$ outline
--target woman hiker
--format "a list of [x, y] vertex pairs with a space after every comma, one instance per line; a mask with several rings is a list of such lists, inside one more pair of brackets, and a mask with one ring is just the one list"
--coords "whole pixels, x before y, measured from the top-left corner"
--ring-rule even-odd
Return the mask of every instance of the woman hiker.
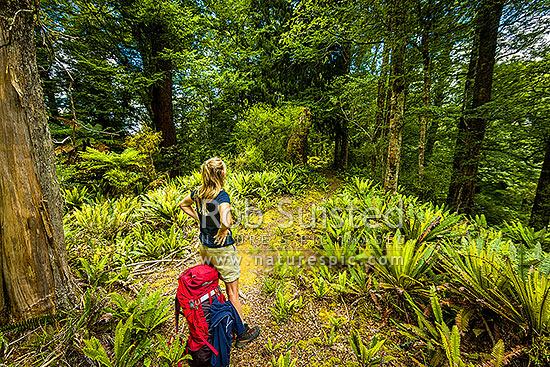
[[[188, 195], [179, 205], [186, 214], [199, 221], [200, 229], [200, 253], [204, 263], [214, 266], [217, 270], [221, 279], [225, 284], [228, 297], [230, 302], [234, 306], [244, 323], [244, 319], [240, 302], [238, 281], [240, 274], [240, 263], [230, 228], [232, 221], [230, 209], [230, 199], [228, 193], [223, 189], [226, 177], [226, 165], [218, 156], [205, 161], [201, 168], [202, 184]], [[251, 328], [245, 323], [245, 332], [237, 336], [236, 347], [240, 348], [258, 337], [260, 331], [258, 326]], [[196, 205], [198, 212], [194, 209], [192, 205]]]

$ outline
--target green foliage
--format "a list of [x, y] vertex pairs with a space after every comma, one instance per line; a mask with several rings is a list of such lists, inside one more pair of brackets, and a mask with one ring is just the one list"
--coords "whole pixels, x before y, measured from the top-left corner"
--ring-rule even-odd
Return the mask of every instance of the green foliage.
[[510, 244], [501, 240], [499, 236], [495, 238], [495, 234], [490, 233], [486, 236], [481, 236], [471, 240], [463, 239], [463, 248], [457, 250], [450, 244], [444, 245], [444, 256], [441, 264], [450, 275], [453, 283], [457, 284], [465, 295], [474, 303], [480, 303], [516, 323], [521, 322], [522, 318], [517, 309], [512, 303], [508, 291], [509, 280], [506, 274], [503, 256], [507, 251]]
[[172, 339], [169, 341], [165, 339], [162, 335], [156, 335], [157, 340], [156, 347], [156, 356], [155, 360], [156, 364], [160, 367], [175, 367], [179, 366], [182, 361], [191, 359], [191, 355], [184, 355], [185, 349], [178, 340]]
[[[442, 343], [448, 360], [449, 365], [455, 367], [465, 367], [466, 363], [462, 360], [461, 356], [460, 347], [460, 336], [457, 325], [453, 325], [452, 330], [449, 334], [449, 329], [440, 330]], [[473, 366], [473, 363], [468, 365]]]
[[530, 331], [536, 335], [542, 335], [550, 332], [550, 275], [541, 274], [540, 270], [535, 270], [529, 274], [525, 281], [510, 261], [506, 263], [506, 275], [510, 281], [515, 300], [520, 306], [518, 310], [526, 321]]
[[95, 254], [91, 261], [85, 258], [80, 258], [81, 266], [81, 277], [85, 278], [88, 284], [94, 287], [106, 284], [110, 279], [110, 275], [108, 263], [110, 257], [107, 255], [100, 257], [99, 254]]
[[[283, 280], [288, 279], [292, 279], [296, 280], [303, 271], [301, 267], [294, 264], [290, 264], [286, 261], [279, 261], [274, 264], [273, 270], [272, 268], [271, 272], [271, 276], [277, 279]], [[289, 258], [297, 254], [289, 253], [291, 252], [286, 253], [280, 252], [279, 255], [284, 259], [287, 255]]]
[[62, 190], [64, 195], [66, 207], [70, 210], [76, 208], [80, 208], [87, 200], [87, 196], [89, 193], [87, 186], [76, 186], [71, 188]]
[[280, 348], [284, 345], [284, 342], [276, 343], [278, 344], [273, 344], [273, 343], [270, 337], [268, 337], [268, 341], [266, 345], [265, 346], [268, 352], [272, 355], [273, 355], [276, 350]]
[[504, 222], [504, 235], [510, 239], [515, 243], [524, 245], [528, 248], [534, 248], [538, 245], [542, 245], [547, 252], [550, 248], [548, 246], [550, 245], [547, 233], [544, 229], [537, 232], [532, 228], [527, 227], [521, 224], [521, 222], [514, 222], [510, 223]]
[[144, 167], [146, 173], [150, 176], [155, 175], [155, 169], [153, 159], [153, 155], [160, 150], [160, 144], [162, 140], [162, 134], [159, 132], [155, 133], [149, 126], [143, 126], [140, 132], [129, 136], [125, 140], [124, 145], [128, 148], [132, 149], [148, 157], [147, 163]]
[[361, 337], [360, 333], [356, 330], [354, 330], [348, 339], [355, 357], [361, 366], [376, 366], [381, 364], [385, 360], [381, 357], [375, 357], [379, 352], [382, 348], [385, 342], [385, 339], [380, 340], [375, 336], [372, 340], [369, 346], [365, 345]]
[[267, 307], [271, 312], [273, 318], [278, 322], [284, 321], [288, 319], [293, 314], [301, 309], [304, 305], [302, 295], [297, 298], [293, 296], [289, 293], [283, 289], [279, 289], [275, 295], [274, 307]]
[[270, 296], [274, 295], [277, 290], [279, 289], [280, 285], [280, 281], [271, 277], [267, 276], [266, 276], [264, 277], [263, 278], [263, 285], [262, 290], [266, 295]]
[[322, 340], [323, 340], [325, 346], [331, 347], [335, 345], [334, 344], [338, 342], [339, 338], [338, 334], [336, 333], [336, 329], [335, 327], [331, 327], [329, 332], [328, 333], [324, 330], [322, 330], [323, 336]]
[[406, 299], [416, 315], [418, 326], [410, 325], [398, 325], [402, 330], [405, 335], [416, 337], [421, 339], [431, 348], [437, 348], [431, 352], [430, 365], [438, 365], [442, 363], [443, 358], [447, 358], [449, 366], [458, 367], [464, 367], [466, 364], [461, 357], [460, 346], [460, 335], [457, 325], [453, 325], [452, 331], [444, 320], [442, 309], [434, 285], [430, 290], [430, 301], [433, 314], [435, 320], [433, 322], [429, 320], [407, 292], [404, 293]]
[[84, 204], [81, 209], [73, 211], [71, 215], [65, 218], [66, 223], [70, 221], [70, 226], [76, 229], [76, 233], [71, 233], [70, 237], [83, 238], [87, 240], [103, 242], [107, 240], [111, 240], [116, 236], [124, 232], [125, 229], [130, 228], [135, 219], [139, 205], [138, 200], [130, 198], [121, 198], [117, 200], [112, 199], [101, 202], [97, 202], [90, 204]]
[[347, 324], [349, 320], [348, 320], [343, 316], [336, 316], [334, 313], [322, 311], [320, 314], [321, 318], [322, 318], [327, 321], [327, 323], [326, 327], [333, 329], [336, 331], [340, 329], [346, 324]]
[[235, 197], [240, 198], [245, 198], [251, 196], [253, 191], [253, 187], [251, 183], [252, 175], [248, 173], [244, 172], [242, 173], [238, 173], [231, 175], [227, 178], [227, 185], [231, 194]]
[[[336, 238], [333, 236], [321, 237], [321, 246], [320, 255], [326, 257], [336, 259], [339, 264], [347, 265], [351, 258], [358, 254], [359, 251], [358, 240], [352, 233], [347, 232]], [[330, 228], [334, 231], [333, 227]]]
[[400, 228], [401, 233], [408, 239], [415, 239], [417, 243], [426, 242], [434, 242], [444, 237], [449, 238], [456, 234], [451, 233], [453, 229], [459, 222], [464, 221], [463, 216], [446, 211], [439, 207], [431, 205], [425, 205], [411, 204], [405, 211], [405, 216], [402, 228]]
[[151, 333], [171, 317], [170, 308], [173, 300], [168, 297], [164, 297], [159, 290], [153, 293], [147, 294], [147, 287], [143, 287], [140, 291], [135, 300], [130, 300], [117, 293], [111, 293], [113, 307], [112, 312], [114, 317], [123, 320], [133, 318], [132, 328], [139, 332], [147, 334]]
[[345, 189], [353, 195], [359, 197], [366, 195], [378, 186], [376, 184], [373, 180], [364, 179], [353, 175], [347, 184]]
[[170, 255], [174, 255], [189, 248], [190, 244], [185, 238], [184, 240], [182, 233], [177, 225], [173, 224], [167, 231], [156, 231], [152, 228], [147, 226], [142, 226], [134, 229], [133, 234], [133, 241], [131, 255], [135, 257], [141, 258], [158, 259]]
[[356, 294], [359, 295], [367, 294], [370, 290], [371, 286], [371, 278], [368, 274], [365, 267], [361, 266], [354, 267], [349, 267], [350, 277], [348, 281], [348, 286], [351, 291]]
[[9, 345], [8, 341], [4, 339], [4, 336], [2, 332], [0, 332], [0, 363], [3, 363], [4, 361], [4, 357], [8, 349]]
[[281, 162], [285, 160], [288, 142], [292, 132], [298, 125], [300, 115], [303, 108], [297, 107], [273, 108], [266, 104], [257, 104], [249, 109], [244, 115], [244, 118], [238, 121], [235, 127], [235, 132], [240, 155], [236, 162], [236, 167], [256, 170], [265, 168], [268, 164], [276, 162]]
[[330, 295], [332, 288], [330, 284], [324, 279], [322, 277], [318, 276], [313, 273], [312, 275], [313, 277], [312, 282], [313, 294], [312, 292], [313, 297], [318, 298], [316, 299], [321, 299], [329, 295]]
[[106, 296], [106, 293], [99, 288], [90, 287], [82, 296], [79, 312], [73, 314], [69, 313], [67, 316], [68, 322], [72, 324], [69, 330], [73, 333], [77, 333], [83, 329], [89, 331], [95, 331], [99, 329], [101, 325], [100, 324], [104, 315], [104, 309], [109, 300]]
[[283, 357], [282, 353], [277, 360], [274, 355], [272, 356], [271, 361], [271, 366], [274, 367], [295, 367], [295, 366], [297, 362], [297, 358], [291, 360], [291, 354], [289, 350]]
[[40, 327], [46, 325], [50, 323], [56, 319], [55, 315], [47, 315], [35, 317], [25, 320], [18, 322], [5, 325], [0, 329], [0, 334], [4, 334], [13, 331], [22, 331]]
[[118, 323], [115, 332], [114, 357], [112, 361], [108, 356], [106, 351], [97, 338], [93, 337], [89, 340], [83, 340], [86, 347], [82, 350], [88, 357], [98, 362], [103, 366], [110, 367], [131, 367], [140, 363], [149, 351], [152, 343], [152, 339], [138, 335], [138, 329], [134, 327], [134, 316], [132, 315], [124, 323], [122, 320]]
[[398, 232], [391, 238], [385, 240], [385, 244], [379, 243], [376, 238], [372, 238], [370, 242], [371, 246], [370, 249], [375, 259], [375, 263], [374, 267], [377, 272], [384, 280], [383, 286], [389, 288], [394, 288], [398, 290], [412, 290], [423, 285], [423, 278], [433, 265], [437, 258], [437, 250], [435, 245], [428, 243], [419, 243], [417, 239], [406, 239]]
[[89, 148], [84, 152], [80, 153], [81, 162], [79, 163], [80, 169], [93, 179], [99, 179], [103, 187], [103, 192], [116, 195], [119, 194], [140, 193], [149, 179], [145, 172], [148, 166], [147, 156], [136, 150], [129, 148], [125, 149], [122, 153], [118, 153], [106, 151], [103, 152], [93, 148]]
[[534, 364], [536, 366], [547, 366], [550, 362], [550, 337], [546, 336], [539, 336], [534, 338], [532, 343], [527, 351], [529, 358]]

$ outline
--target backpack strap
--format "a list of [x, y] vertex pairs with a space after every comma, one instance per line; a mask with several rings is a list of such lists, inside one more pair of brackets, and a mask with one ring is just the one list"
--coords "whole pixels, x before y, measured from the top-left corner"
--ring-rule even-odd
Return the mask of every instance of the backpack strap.
[[178, 331], [178, 327], [180, 311], [180, 304], [176, 294], [175, 299], [175, 320], [176, 334]]
[[219, 353], [207, 340], [206, 341], [202, 335], [200, 337], [201, 341], [203, 341], [213, 353], [217, 356], [219, 355]]
[[197, 308], [201, 305], [204, 301], [209, 300], [211, 305], [214, 296], [218, 296], [216, 298], [220, 296], [221, 295], [221, 291], [219, 287], [213, 289], [209, 292], [203, 295], [198, 299], [189, 301], [189, 305], [190, 309]]
[[[211, 351], [217, 356], [218, 356], [219, 352], [207, 341], [203, 335], [203, 334], [200, 333], [197, 335], [202, 342], [206, 344]], [[193, 318], [197, 317], [197, 314], [193, 312], [193, 313], [190, 314], [193, 315]], [[193, 322], [194, 323], [198, 320], [194, 319]]]

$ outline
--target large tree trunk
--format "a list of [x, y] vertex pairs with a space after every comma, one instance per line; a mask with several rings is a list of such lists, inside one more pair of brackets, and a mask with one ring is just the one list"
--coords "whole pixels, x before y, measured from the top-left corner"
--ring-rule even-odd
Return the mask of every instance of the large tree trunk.
[[173, 113], [173, 96], [172, 89], [173, 85], [172, 70], [172, 66], [170, 60], [162, 59], [159, 57], [154, 61], [157, 71], [162, 73], [162, 78], [152, 86], [151, 104], [152, 112], [152, 119], [157, 130], [162, 132], [162, 138], [161, 147], [168, 147], [176, 145], [177, 141]]
[[422, 36], [421, 45], [421, 50], [423, 61], [423, 87], [422, 98], [424, 111], [423, 112], [420, 121], [420, 136], [418, 154], [418, 173], [419, 187], [422, 188], [423, 175], [424, 163], [425, 163], [424, 156], [425, 150], [427, 129], [429, 116], [429, 109], [431, 102], [430, 94], [431, 84], [431, 58], [428, 45], [428, 35], [426, 34]]
[[[348, 122], [345, 117], [334, 116], [335, 150], [333, 165], [335, 169], [342, 170], [346, 170], [348, 166], [349, 150], [349, 141]], [[334, 78], [349, 74], [351, 65], [351, 47], [349, 43], [343, 43], [332, 46], [337, 53], [336, 60], [334, 63], [331, 77]]]
[[485, 0], [480, 3], [476, 20], [476, 31], [465, 90], [464, 106], [462, 115], [459, 122], [451, 180], [447, 199], [447, 203], [463, 213], [470, 213], [473, 205], [480, 152], [486, 130], [487, 118], [481, 115], [480, 107], [490, 101], [491, 95], [493, 72], [497, 44], [498, 30], [504, 4], [504, 0]]
[[[54, 152], [47, 122], [47, 116], [35, 58], [34, 23], [32, 11], [25, 0], [4, 0], [0, 5], [0, 46], [0, 111], [0, 325], [42, 315], [55, 313], [57, 307], [66, 304], [73, 290], [71, 277], [66, 258], [62, 219], [63, 203], [56, 176]], [[14, 27], [10, 28], [12, 18]]]
[[547, 228], [550, 222], [550, 137], [547, 137], [545, 155], [543, 164], [537, 187], [536, 194], [531, 214], [530, 225], [536, 230]]
[[389, 43], [385, 42], [383, 46], [382, 59], [380, 70], [380, 74], [378, 79], [377, 94], [377, 107], [375, 119], [375, 126], [373, 142], [376, 143], [379, 138], [383, 133], [385, 127], [386, 93], [387, 95], [386, 89], [388, 78], [388, 68], [390, 47]]
[[349, 142], [347, 122], [343, 119], [338, 123], [336, 123], [335, 136], [335, 144], [334, 153], [333, 168], [340, 170], [346, 170], [348, 166], [349, 150]]
[[406, 87], [405, 74], [406, 47], [407, 41], [406, 35], [407, 29], [407, 12], [405, 0], [394, 0], [392, 6], [392, 31], [394, 39], [394, 44], [392, 48], [391, 63], [391, 74], [393, 78], [390, 105], [389, 132], [388, 151], [387, 155], [384, 188], [391, 191], [397, 190], [399, 170], [401, 159], [401, 151], [402, 133], [404, 118], [405, 92]]
[[[149, 78], [160, 74], [161, 76], [143, 95], [143, 99], [156, 130], [162, 132], [162, 136], [161, 147], [170, 147], [176, 145], [177, 141], [175, 124], [174, 123], [172, 62], [161, 54], [165, 51], [166, 46], [170, 47], [167, 37], [167, 30], [163, 28], [162, 24], [152, 23], [146, 23], [136, 20], [134, 12], [136, 5], [135, 1], [131, 0], [121, 0], [118, 5], [120, 6], [119, 10], [123, 18], [130, 28], [133, 37], [136, 43], [136, 47], [140, 54], [143, 65], [144, 74]], [[160, 11], [160, 8], [155, 10], [149, 9], [151, 11]]]

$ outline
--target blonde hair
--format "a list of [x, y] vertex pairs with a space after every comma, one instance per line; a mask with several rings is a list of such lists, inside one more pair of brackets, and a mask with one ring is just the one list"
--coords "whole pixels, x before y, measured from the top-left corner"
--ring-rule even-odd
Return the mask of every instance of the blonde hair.
[[203, 214], [206, 214], [206, 204], [216, 197], [224, 188], [224, 183], [225, 179], [224, 174], [226, 167], [225, 163], [219, 157], [213, 157], [204, 162], [201, 167], [202, 185], [197, 188], [197, 196], [201, 201], [201, 210]]

